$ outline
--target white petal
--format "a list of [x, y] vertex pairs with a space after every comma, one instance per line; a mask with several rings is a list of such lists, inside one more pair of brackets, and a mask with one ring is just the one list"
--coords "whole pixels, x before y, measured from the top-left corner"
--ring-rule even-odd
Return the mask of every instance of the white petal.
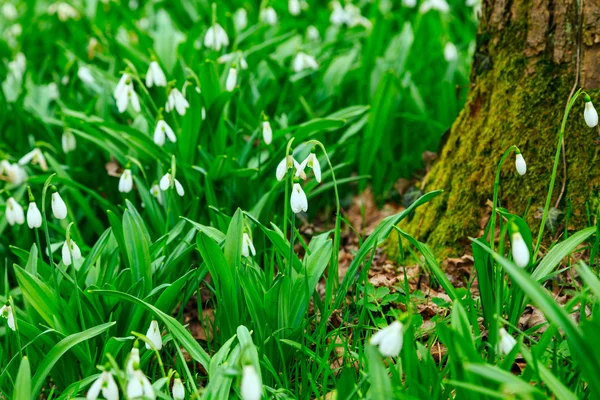
[[66, 218], [67, 214], [67, 209], [66, 205], [58, 192], [56, 192], [52, 194], [51, 199], [51, 205], [54, 216], [58, 219], [62, 219]]
[[[159, 327], [157, 321], [152, 320], [149, 328], [145, 336], [151, 341], [153, 345], [156, 350], [162, 350], [162, 339]], [[146, 348], [150, 350], [152, 347], [146, 342]]]
[[586, 124], [590, 127], [594, 127], [598, 125], [598, 114], [591, 101], [585, 103], [584, 113], [584, 117]]
[[262, 125], [263, 129], [263, 137], [265, 144], [269, 145], [272, 141], [272, 129], [270, 124], [268, 121], [264, 121]]
[[278, 181], [280, 181], [284, 178], [286, 173], [288, 169], [287, 164], [287, 159], [285, 158], [281, 160], [276, 169], [276, 177]]
[[136, 93], [133, 88], [133, 86], [132, 85], [129, 91], [130, 99], [132, 106], [133, 110], [137, 112], [140, 112], [141, 108], [140, 109], [140, 104], [139, 99]]
[[172, 391], [172, 395], [174, 400], [183, 400], [185, 397], [185, 389], [183, 384], [180, 378], [175, 378], [173, 385]]
[[171, 142], [175, 143], [177, 140], [177, 139], [173, 130], [167, 123], [163, 121], [164, 123], [164, 131]]
[[308, 204], [306, 195], [302, 189], [301, 184], [295, 183], [293, 187], [290, 202], [291, 208], [294, 213], [306, 212], [308, 208]]
[[30, 202], [27, 214], [27, 222], [30, 229], [37, 228], [41, 227], [42, 223], [42, 217], [40, 212], [35, 202]]
[[527, 266], [529, 263], [530, 256], [528, 247], [524, 240], [522, 236], [519, 232], [512, 233], [512, 253], [513, 259], [516, 265], [523, 268]]
[[62, 247], [62, 260], [64, 265], [66, 266], [70, 266], [72, 263], [71, 255], [69, 249], [69, 245], [68, 247], [67, 241], [65, 241]]
[[112, 375], [113, 374], [107, 373], [108, 375], [105, 380], [106, 384], [103, 388], [102, 393], [106, 400], [118, 400], [119, 398], [118, 387]]
[[515, 164], [517, 172], [521, 175], [525, 175], [527, 167], [526, 168], [526, 163], [522, 155], [520, 153], [516, 155], [516, 159]]
[[184, 189], [180, 182], [176, 179], [174, 181], [176, 191], [179, 196], [183, 197], [185, 193]]
[[133, 181], [131, 171], [130, 169], [125, 169], [122, 174], [119, 180], [119, 183], [118, 190], [123, 193], [128, 193], [132, 190], [133, 186]]
[[103, 382], [103, 375], [101, 374], [94, 382], [88, 391], [86, 398], [88, 400], [96, 400], [98, 397], [102, 388]]
[[162, 177], [160, 181], [159, 186], [162, 191], [167, 191], [171, 184], [171, 176], [169, 172]]
[[314, 156], [313, 167], [312, 165], [313, 172], [315, 176], [316, 181], [320, 183], [321, 181], [321, 167], [319, 162], [317, 158], [315, 157]]
[[122, 113], [126, 111], [128, 104], [129, 99], [128, 92], [129, 91], [125, 90], [120, 93], [119, 97], [116, 98], [117, 106], [119, 113]]
[[499, 353], [505, 355], [511, 352], [514, 347], [518, 342], [502, 327], [499, 332], [499, 338], [498, 349]]
[[136, 371], [136, 376], [129, 380], [127, 387], [127, 397], [132, 399], [141, 398], [144, 394], [144, 389], [141, 380], [137, 374], [139, 370]]
[[15, 319], [13, 310], [11, 306], [8, 307], [7, 324], [8, 326], [11, 330], [16, 331]]
[[154, 143], [158, 145], [159, 146], [163, 146], [165, 142], [165, 134], [164, 125], [165, 125], [163, 120], [160, 120], [157, 124], [155, 128], [153, 139]]
[[18, 162], [21, 165], [25, 165], [32, 161], [33, 159], [36, 155], [39, 150], [36, 148], [23, 156]]
[[262, 383], [260, 377], [255, 369], [252, 365], [247, 365], [243, 367], [241, 385], [240, 389], [242, 400], [260, 400], [262, 396], [262, 390], [263, 392]]
[[237, 83], [237, 70], [234, 68], [230, 68], [226, 81], [226, 90], [230, 92], [234, 90]]

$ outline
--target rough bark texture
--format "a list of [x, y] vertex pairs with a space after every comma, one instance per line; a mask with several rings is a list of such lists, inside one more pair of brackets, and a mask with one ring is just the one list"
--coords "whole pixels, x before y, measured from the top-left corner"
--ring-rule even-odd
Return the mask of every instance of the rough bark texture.
[[[526, 219], [535, 235], [541, 222], [534, 216], [544, 204], [551, 175], [559, 129], [569, 94], [575, 82], [577, 42], [579, 19], [576, 0], [491, 0], [484, 3], [477, 41], [478, 45], [471, 76], [472, 86], [467, 102], [449, 134], [438, 161], [425, 178], [424, 190], [443, 189], [444, 193], [429, 204], [420, 208], [404, 228], [437, 249], [450, 248], [459, 251], [457, 247], [468, 242], [466, 237], [480, 233], [482, 221], [489, 213], [497, 164], [505, 149], [514, 144], [519, 147], [527, 162], [527, 174], [521, 178], [515, 171], [513, 155], [502, 168], [499, 202], [513, 213], [522, 214], [527, 209]], [[589, 212], [596, 214], [600, 184], [597, 130], [588, 128], [583, 122], [583, 100], [582, 96], [572, 109], [566, 129], [567, 178], [565, 191], [559, 209], [567, 213], [570, 208], [569, 228], [575, 229], [587, 224]], [[600, 95], [596, 89], [600, 87], [600, 0], [581, 0], [583, 4], [581, 75], [579, 83], [595, 100], [596, 107], [600, 106]], [[561, 163], [552, 201], [554, 207], [563, 183], [563, 167]]]

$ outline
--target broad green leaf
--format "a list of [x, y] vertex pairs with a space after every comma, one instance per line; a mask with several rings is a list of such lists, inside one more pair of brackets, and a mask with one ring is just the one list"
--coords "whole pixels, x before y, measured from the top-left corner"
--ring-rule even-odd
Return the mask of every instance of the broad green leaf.
[[14, 400], [29, 400], [33, 399], [32, 395], [31, 386], [31, 370], [29, 360], [25, 355], [22, 360], [20, 365], [15, 383], [15, 387]]

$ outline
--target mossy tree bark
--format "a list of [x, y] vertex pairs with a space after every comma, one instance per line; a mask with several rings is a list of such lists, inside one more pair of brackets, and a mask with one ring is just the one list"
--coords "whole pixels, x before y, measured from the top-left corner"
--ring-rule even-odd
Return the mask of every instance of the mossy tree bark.
[[[510, 145], [518, 145], [527, 162], [527, 175], [517, 176], [513, 157], [502, 167], [499, 200], [500, 205], [517, 214], [524, 214], [534, 234], [538, 231], [540, 221], [535, 215], [545, 202], [551, 176], [561, 120], [579, 68], [580, 72], [578, 87], [583, 87], [600, 106], [600, 67], [600, 0], [583, 0], [581, 11], [576, 0], [490, 0], [484, 2], [477, 40], [478, 45], [471, 75], [472, 87], [466, 104], [451, 130], [437, 162], [425, 178], [424, 190], [443, 189], [444, 193], [429, 204], [420, 208], [405, 229], [436, 248], [452, 248], [457, 252], [457, 245], [466, 245], [468, 235], [477, 235], [490, 211], [496, 168], [502, 154]], [[597, 130], [588, 128], [583, 121], [583, 97], [573, 107], [565, 132], [566, 178], [563, 196], [563, 164], [559, 168], [551, 205], [555, 206], [560, 195], [558, 209], [564, 212], [562, 221], [568, 221], [568, 229], [576, 229], [586, 224], [589, 214], [596, 213], [600, 181]], [[578, 63], [578, 47], [581, 55]]]

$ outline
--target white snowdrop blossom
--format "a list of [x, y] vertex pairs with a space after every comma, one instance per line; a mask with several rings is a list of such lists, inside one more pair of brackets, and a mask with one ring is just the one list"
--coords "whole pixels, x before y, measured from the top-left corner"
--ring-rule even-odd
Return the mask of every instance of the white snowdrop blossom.
[[248, 65], [246, 60], [243, 56], [242, 52], [237, 52], [225, 54], [219, 57], [217, 60], [218, 63], [223, 64], [234, 61], [239, 61], [239, 64], [242, 70], [246, 70], [248, 69]]
[[167, 83], [166, 77], [160, 66], [157, 61], [151, 61], [146, 75], [146, 86], [149, 88], [153, 86], [162, 87], [166, 87]]
[[235, 89], [237, 82], [237, 69], [232, 67], [231, 69], [230, 67], [226, 80], [226, 90], [230, 92], [231, 92]]
[[90, 68], [84, 65], [80, 65], [78, 69], [77, 74], [78, 78], [85, 84], [89, 86], [90, 86], [95, 84], [95, 80], [92, 74], [92, 72]]
[[[287, 157], [281, 160], [276, 169], [276, 177], [278, 181], [283, 180], [288, 170], [293, 167], [297, 170], [300, 169], [300, 164], [289, 154]], [[306, 179], [306, 175], [302, 172], [300, 178]]]
[[8, 63], [8, 69], [20, 80], [21, 80], [26, 69], [26, 59], [25, 55], [21, 52], [16, 54], [16, 55], [14, 60]]
[[247, 11], [243, 8], [239, 8], [234, 14], [234, 24], [236, 28], [236, 30], [240, 31], [246, 28], [248, 24], [248, 20]]
[[402, 5], [407, 8], [414, 8], [416, 6], [417, 2], [416, 0], [402, 0]]
[[307, 27], [306, 31], [306, 35], [309, 40], [311, 40], [315, 41], [320, 39], [320, 34], [318, 30], [314, 25], [311, 25]]
[[[148, 329], [146, 336], [151, 342], [153, 346], [156, 350], [162, 350], [162, 338], [158, 323], [156, 320], [152, 320]], [[147, 342], [145, 347], [149, 350], [154, 349]]]
[[526, 163], [521, 153], [517, 153], [519, 154], [516, 154], [515, 166], [517, 171], [520, 176], [525, 175], [526, 173], [527, 168]]
[[517, 342], [503, 327], [499, 330], [498, 353], [505, 355], [509, 354], [517, 343]]
[[519, 231], [515, 231], [512, 235], [511, 239], [511, 246], [513, 259], [516, 265], [522, 268], [526, 267], [529, 262], [530, 256], [528, 247]]
[[259, 400], [262, 398], [263, 388], [262, 384], [261, 379], [256, 370], [252, 365], [244, 365], [242, 372], [242, 377], [240, 389], [241, 396], [243, 400]]
[[61, 138], [61, 143], [64, 154], [75, 150], [76, 148], [76, 139], [74, 135], [70, 130], [66, 130], [63, 134]]
[[256, 251], [252, 241], [250, 237], [247, 233], [243, 233], [242, 242], [242, 255], [245, 257], [250, 257], [250, 253], [252, 256], [256, 256]]
[[18, 12], [14, 4], [10, 2], [7, 2], [3, 4], [2, 9], [2, 15], [8, 20], [13, 20], [17, 18], [18, 16]]
[[420, 5], [419, 12], [423, 15], [431, 10], [435, 10], [442, 13], [446, 13], [450, 11], [450, 8], [446, 0], [426, 0]]
[[306, 69], [314, 69], [314, 70], [318, 69], [318, 64], [315, 58], [303, 52], [299, 52], [295, 57], [292, 63], [292, 67], [295, 72], [300, 72]]
[[27, 215], [27, 223], [30, 229], [39, 228], [41, 227], [42, 223], [42, 216], [35, 202], [31, 201], [28, 208]]
[[65, 241], [61, 250], [63, 263], [65, 266], [69, 266], [75, 261], [81, 260], [82, 256], [81, 251], [77, 244], [76, 244], [74, 240], [70, 239]]
[[271, 125], [270, 125], [269, 121], [263, 121], [262, 126], [262, 131], [264, 143], [268, 145], [271, 144], [273, 136]]
[[347, 3], [344, 9], [346, 22], [346, 25], [350, 28], [360, 25], [368, 29], [372, 29], [372, 23], [368, 19], [361, 15], [360, 8], [350, 3]]
[[140, 369], [136, 369], [130, 377], [127, 386], [127, 398], [132, 399], [139, 399], [144, 398], [155, 399], [156, 395], [152, 386], [149, 380]]
[[301, 5], [299, 0], [288, 0], [288, 10], [291, 15], [296, 16], [300, 14], [301, 12]]
[[150, 189], [150, 193], [154, 196], [161, 205], [163, 204], [163, 199], [162, 194], [160, 188], [158, 184], [154, 184]]
[[177, 139], [174, 132], [171, 127], [167, 124], [165, 120], [161, 119], [157, 122], [155, 129], [153, 139], [155, 144], [159, 146], [163, 146], [165, 142], [165, 135], [171, 142], [175, 143]]
[[51, 206], [54, 217], [60, 220], [66, 218], [67, 214], [67, 208], [65, 203], [58, 192], [53, 192], [51, 198]]
[[45, 158], [42, 152], [39, 148], [34, 148], [33, 150], [23, 156], [18, 162], [21, 166], [30, 163], [34, 165], [38, 165], [44, 171], [48, 171], [48, 166]]
[[301, 177], [304, 172], [304, 168], [308, 167], [312, 169], [316, 179], [320, 184], [321, 180], [321, 169], [320, 164], [315, 154], [311, 152], [307, 158], [302, 162], [296, 172], [296, 177]]
[[594, 107], [590, 97], [586, 94], [584, 98], [585, 99], [584, 114], [584, 119], [586, 123], [590, 128], [594, 127], [598, 125], [598, 114], [595, 108]]
[[131, 170], [127, 168], [123, 172], [120, 177], [119, 182], [118, 188], [119, 192], [125, 193], [129, 193], [132, 190], [133, 186], [133, 179], [132, 175]]
[[24, 211], [20, 204], [12, 197], [9, 197], [6, 202], [6, 210], [5, 215], [8, 222], [11, 227], [15, 224], [21, 225], [25, 222]]
[[60, 21], [64, 22], [70, 19], [77, 19], [79, 16], [77, 10], [67, 3], [60, 1], [54, 3], [49, 6], [48, 11], [49, 15], [57, 15]]
[[290, 200], [290, 203], [292, 211], [297, 214], [301, 212], [306, 212], [308, 208], [308, 203], [306, 195], [303, 190], [299, 183], [294, 183]]
[[164, 191], [168, 190], [170, 188], [175, 187], [177, 194], [182, 197], [184, 196], [185, 192], [183, 187], [179, 181], [173, 177], [171, 173], [166, 173], [161, 179], [159, 185], [161, 190]]
[[184, 116], [188, 107], [189, 109], [189, 104], [181, 92], [177, 88], [173, 88], [169, 94], [167, 102], [165, 108], [166, 112], [171, 112], [174, 108], [180, 116]]
[[4, 304], [0, 309], [0, 314], [3, 318], [7, 319], [7, 323], [10, 329], [14, 331], [16, 331], [15, 319], [12, 307], [8, 304]]
[[136, 365], [139, 365], [140, 361], [140, 357], [139, 348], [137, 348], [137, 343], [132, 349], [128, 358], [126, 366], [126, 370], [127, 376], [130, 376], [134, 374]]
[[0, 174], [9, 182], [13, 184], [18, 185], [22, 183], [27, 179], [27, 175], [24, 169], [20, 165], [16, 163], [12, 164], [6, 160], [2, 160], [0, 163]]
[[330, 16], [330, 21], [333, 25], [340, 26], [344, 24], [346, 20], [346, 15], [344, 9], [339, 1], [336, 1], [332, 3], [333, 10], [331, 15]]
[[278, 21], [278, 17], [276, 12], [273, 7], [268, 7], [261, 10], [260, 13], [259, 17], [260, 21], [266, 24], [271, 25], [276, 25]]
[[378, 347], [381, 354], [385, 357], [394, 357], [398, 356], [402, 348], [403, 342], [403, 325], [399, 321], [395, 321], [372, 336], [370, 340], [370, 343]]
[[185, 398], [185, 389], [183, 384], [178, 375], [174, 380], [173, 386], [172, 389], [172, 395], [174, 400], [184, 400]]
[[217, 23], [208, 29], [204, 39], [204, 46], [208, 48], [212, 49], [216, 51], [220, 51], [222, 47], [227, 47], [229, 44], [229, 39], [226, 32], [219, 23]]
[[114, 90], [113, 95], [116, 101], [118, 111], [122, 113], [126, 111], [130, 103], [135, 112], [140, 112], [141, 109], [138, 96], [134, 89], [133, 82], [129, 74], [124, 73], [118, 83]]
[[458, 52], [456, 46], [451, 42], [447, 42], [444, 48], [444, 57], [447, 62], [453, 62], [457, 60], [458, 58]]

